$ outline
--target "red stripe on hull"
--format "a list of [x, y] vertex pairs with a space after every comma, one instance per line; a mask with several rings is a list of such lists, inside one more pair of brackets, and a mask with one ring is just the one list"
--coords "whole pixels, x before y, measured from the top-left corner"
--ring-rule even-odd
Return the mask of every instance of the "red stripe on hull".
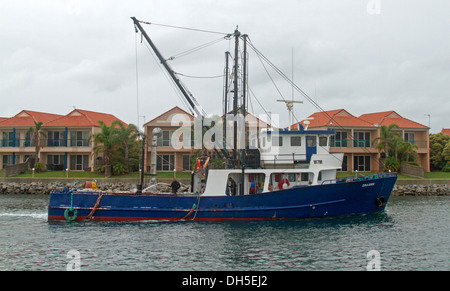
[[[184, 219], [180, 218], [172, 218], [150, 217], [97, 217], [93, 216], [91, 220], [98, 221], [152, 221], [150, 220], [159, 221], [193, 221], [191, 220], [200, 221], [239, 221], [260, 220], [276, 220], [276, 218], [194, 218], [196, 219], [188, 218]], [[48, 216], [48, 221], [66, 221], [65, 216]], [[78, 222], [84, 220], [88, 217], [78, 217], [74, 220]]]

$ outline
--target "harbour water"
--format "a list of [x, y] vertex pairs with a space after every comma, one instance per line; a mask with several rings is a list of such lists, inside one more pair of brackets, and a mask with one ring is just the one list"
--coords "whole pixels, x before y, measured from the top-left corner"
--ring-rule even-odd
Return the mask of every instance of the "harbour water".
[[[313, 270], [366, 270], [375, 257], [380, 270], [450, 270], [450, 196], [392, 197], [384, 213], [373, 215], [280, 221], [240, 222], [73, 222], [47, 222], [47, 211], [48, 195], [19, 195], [0, 195], [0, 270], [66, 270], [74, 267], [86, 271], [93, 270], [208, 271], [290, 271]], [[368, 256], [374, 253], [378, 256]]]

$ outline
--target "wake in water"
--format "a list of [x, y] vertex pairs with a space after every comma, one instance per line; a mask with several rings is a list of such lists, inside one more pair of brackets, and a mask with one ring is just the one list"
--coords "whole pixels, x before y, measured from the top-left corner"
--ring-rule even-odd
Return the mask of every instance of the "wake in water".
[[43, 219], [47, 220], [47, 213], [0, 213], [0, 217], [27, 217], [39, 219]]

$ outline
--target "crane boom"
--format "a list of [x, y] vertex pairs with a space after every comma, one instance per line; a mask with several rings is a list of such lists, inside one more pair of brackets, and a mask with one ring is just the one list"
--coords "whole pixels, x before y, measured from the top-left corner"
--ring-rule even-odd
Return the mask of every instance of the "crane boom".
[[133, 21], [135, 26], [142, 34], [145, 39], [151, 47], [162, 64], [167, 71], [174, 82], [182, 94], [194, 111], [198, 117], [205, 117], [203, 110], [192, 95], [183, 85], [177, 77], [175, 73], [166, 60], [159, 51], [146, 32], [141, 25], [139, 20], [134, 17], [130, 17]]

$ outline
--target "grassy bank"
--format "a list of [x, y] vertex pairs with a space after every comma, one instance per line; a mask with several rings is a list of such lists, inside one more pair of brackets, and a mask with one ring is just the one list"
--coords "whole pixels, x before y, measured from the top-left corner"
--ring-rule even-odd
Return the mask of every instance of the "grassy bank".
[[[44, 171], [46, 172], [35, 173], [34, 176], [36, 178], [71, 178], [90, 179], [105, 178], [105, 175], [98, 174], [91, 172], [84, 172], [70, 171], [67, 173], [64, 171]], [[139, 172], [135, 172], [133, 173], [124, 175], [116, 176], [112, 176], [111, 178], [119, 179], [122, 178], [134, 178], [139, 179]], [[156, 177], [161, 179], [165, 178], [174, 178], [174, 172], [158, 172]], [[186, 172], [176, 172], [176, 178], [181, 179], [190, 179], [192, 173]], [[13, 177], [32, 178], [32, 173], [30, 172], [26, 172]]]

